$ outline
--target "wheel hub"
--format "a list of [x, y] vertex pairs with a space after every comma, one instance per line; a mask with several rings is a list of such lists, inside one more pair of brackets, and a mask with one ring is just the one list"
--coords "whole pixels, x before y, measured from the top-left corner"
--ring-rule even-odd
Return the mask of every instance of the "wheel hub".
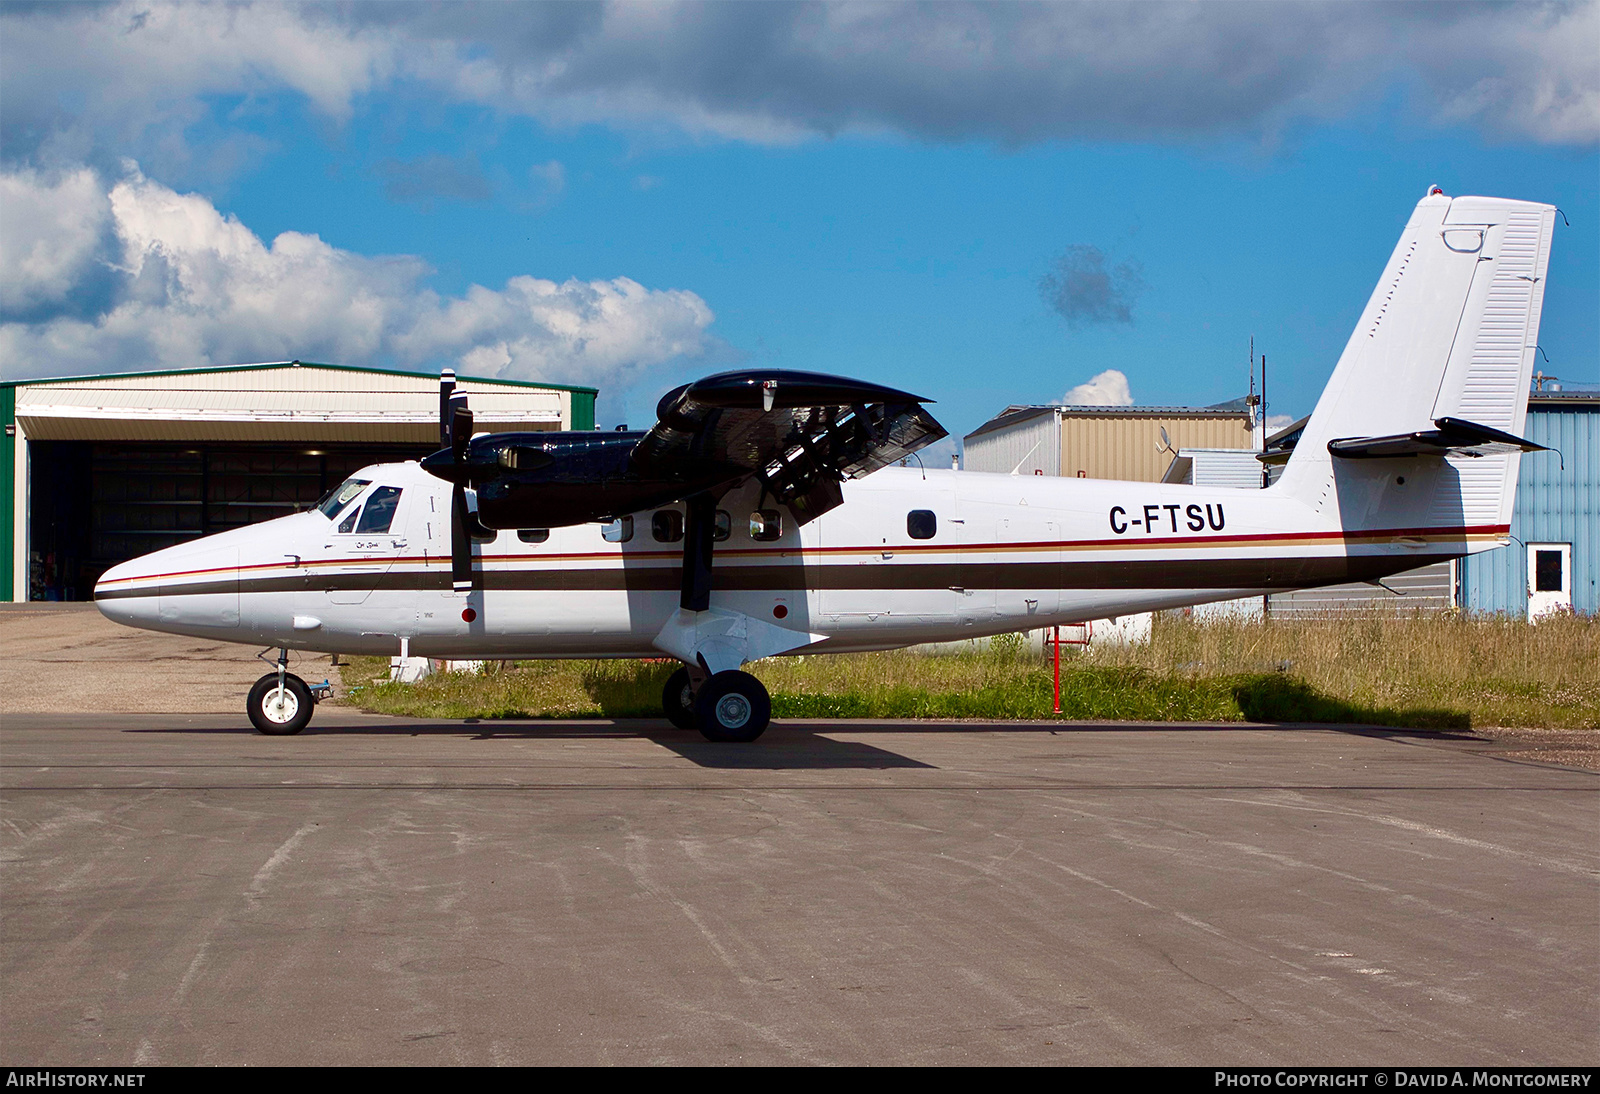
[[276, 688], [269, 692], [263, 704], [263, 711], [268, 718], [277, 724], [284, 724], [293, 720], [299, 709], [299, 702], [295, 695], [287, 688]]
[[728, 729], [740, 729], [750, 720], [752, 710], [750, 701], [742, 695], [734, 693], [722, 697], [716, 704], [715, 711], [718, 722]]

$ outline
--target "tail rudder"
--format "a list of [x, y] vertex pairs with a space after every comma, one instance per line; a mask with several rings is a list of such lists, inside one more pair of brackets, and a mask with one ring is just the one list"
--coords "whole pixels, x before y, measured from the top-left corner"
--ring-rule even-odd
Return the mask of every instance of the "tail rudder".
[[[1507, 199], [1445, 196], [1435, 188], [1417, 205], [1295, 449], [1277, 488], [1322, 511], [1334, 505], [1342, 523], [1373, 526], [1477, 528], [1504, 527], [1509, 521], [1520, 452], [1508, 444], [1466, 445], [1448, 422], [1467, 423], [1518, 438], [1523, 432], [1555, 211], [1553, 206]], [[1405, 456], [1374, 458], [1374, 453], [1394, 450], [1358, 442], [1341, 445], [1344, 458], [1329, 452], [1330, 441], [1397, 440], [1425, 433]], [[1387, 491], [1380, 480], [1404, 477], [1411, 467], [1412, 491]]]

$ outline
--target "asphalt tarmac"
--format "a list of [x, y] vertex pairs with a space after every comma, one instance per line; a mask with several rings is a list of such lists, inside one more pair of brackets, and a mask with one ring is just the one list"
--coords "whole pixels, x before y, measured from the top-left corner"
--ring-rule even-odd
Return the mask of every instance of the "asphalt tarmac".
[[1600, 774], [1519, 759], [1489, 737], [1301, 727], [779, 722], [755, 745], [713, 745], [657, 722], [438, 723], [323, 710], [302, 737], [263, 738], [239, 715], [8, 713], [0, 730], [0, 1059], [5, 1064], [949, 1064], [1462, 1065], [1594, 1064], [1600, 1047]]

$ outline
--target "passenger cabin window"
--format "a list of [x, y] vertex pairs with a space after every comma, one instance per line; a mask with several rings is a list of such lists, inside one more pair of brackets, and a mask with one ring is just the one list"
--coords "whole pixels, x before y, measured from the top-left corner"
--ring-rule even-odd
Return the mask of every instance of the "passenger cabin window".
[[324, 496], [316, 508], [331, 521], [339, 511], [362, 491], [372, 481], [351, 478]]
[[769, 542], [780, 540], [783, 532], [781, 511], [773, 509], [761, 509], [751, 513], [749, 526], [751, 539], [758, 541]]
[[627, 543], [633, 538], [633, 516], [624, 516], [602, 525], [602, 537], [606, 542], [617, 543]]
[[388, 533], [391, 527], [402, 491], [398, 488], [382, 486], [374, 490], [367, 501], [355, 529], [356, 534]]
[[934, 512], [927, 510], [913, 510], [908, 513], [907, 520], [907, 534], [911, 539], [925, 540], [934, 538], [937, 530], [937, 519]]
[[549, 529], [537, 528], [539, 529], [521, 529], [517, 531], [518, 538], [521, 542], [529, 544], [538, 544], [548, 541], [550, 534]]
[[672, 543], [681, 541], [684, 536], [684, 514], [675, 510], [660, 510], [653, 514], [651, 524], [652, 535], [655, 542]]
[[713, 541], [722, 543], [730, 538], [732, 525], [730, 513], [720, 509], [715, 511], [713, 530]]

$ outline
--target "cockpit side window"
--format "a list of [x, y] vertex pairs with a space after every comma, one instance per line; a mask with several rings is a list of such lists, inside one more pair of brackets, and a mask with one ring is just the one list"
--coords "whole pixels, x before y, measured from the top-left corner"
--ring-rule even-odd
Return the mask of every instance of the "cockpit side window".
[[358, 495], [372, 481], [352, 478], [345, 481], [342, 485], [326, 494], [316, 507], [330, 521], [341, 509]]
[[372, 492], [367, 501], [355, 530], [357, 534], [385, 533], [390, 530], [402, 491], [398, 488], [387, 486], [380, 486]]

